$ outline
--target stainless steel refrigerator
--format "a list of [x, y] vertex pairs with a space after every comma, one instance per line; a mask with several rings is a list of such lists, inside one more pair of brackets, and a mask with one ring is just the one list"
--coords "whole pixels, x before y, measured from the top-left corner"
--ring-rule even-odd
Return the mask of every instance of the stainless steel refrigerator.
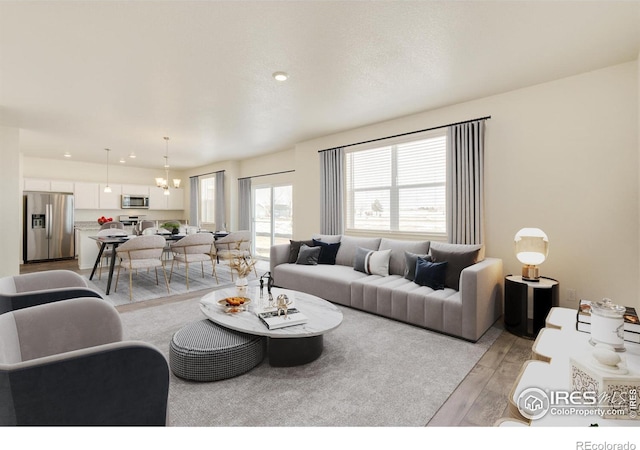
[[23, 258], [25, 263], [29, 262], [71, 258], [75, 257], [74, 248], [74, 199], [73, 194], [45, 192], [24, 192], [23, 198], [24, 208], [24, 215], [23, 219], [24, 225]]

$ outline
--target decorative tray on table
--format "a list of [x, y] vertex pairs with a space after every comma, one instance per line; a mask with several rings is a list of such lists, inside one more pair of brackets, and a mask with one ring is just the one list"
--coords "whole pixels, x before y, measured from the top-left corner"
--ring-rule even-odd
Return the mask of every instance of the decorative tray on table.
[[241, 312], [246, 310], [248, 305], [252, 300], [246, 297], [234, 296], [236, 297], [229, 297], [219, 300], [218, 304], [225, 308], [225, 312], [232, 313]]

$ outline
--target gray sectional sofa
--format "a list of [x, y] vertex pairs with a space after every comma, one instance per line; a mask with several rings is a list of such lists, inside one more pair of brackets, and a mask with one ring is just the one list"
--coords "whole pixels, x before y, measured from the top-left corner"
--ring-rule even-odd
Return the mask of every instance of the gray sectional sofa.
[[[484, 247], [450, 244], [432, 241], [410, 241], [382, 238], [357, 237], [344, 235], [319, 235], [308, 241], [295, 241], [270, 247], [270, 268], [275, 286], [306, 292], [333, 302], [476, 342], [502, 314], [503, 268], [501, 259], [484, 257]], [[431, 267], [446, 269], [446, 283], [432, 288], [424, 284], [424, 260], [432, 260]], [[334, 251], [327, 262], [327, 254], [315, 265], [313, 259], [301, 256], [319, 252], [313, 247], [326, 246]], [[379, 265], [382, 257], [382, 268], [374, 266], [373, 275], [362, 269], [363, 263]], [[419, 272], [411, 273], [417, 256], [421, 256]], [[388, 276], [385, 272], [384, 259], [388, 255]]]

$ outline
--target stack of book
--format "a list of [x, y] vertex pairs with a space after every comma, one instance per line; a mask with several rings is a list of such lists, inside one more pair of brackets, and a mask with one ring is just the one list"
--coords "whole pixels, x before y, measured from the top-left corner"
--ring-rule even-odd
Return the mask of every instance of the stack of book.
[[[626, 310], [624, 314], [624, 340], [629, 342], [640, 343], [640, 320], [634, 307], [626, 307]], [[591, 302], [587, 300], [580, 300], [577, 316], [576, 330], [590, 333], [591, 317], [590, 306]]]
[[308, 319], [305, 315], [295, 308], [289, 308], [286, 315], [282, 314], [279, 315], [276, 309], [257, 312], [257, 315], [262, 322], [270, 329], [275, 329], [297, 325], [305, 323]]

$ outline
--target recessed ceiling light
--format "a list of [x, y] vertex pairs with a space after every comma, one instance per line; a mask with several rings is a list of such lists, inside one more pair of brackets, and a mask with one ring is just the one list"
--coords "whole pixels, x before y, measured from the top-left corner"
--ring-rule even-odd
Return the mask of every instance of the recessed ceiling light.
[[126, 162], [124, 158], [125, 157], [121, 157], [119, 161], [120, 163], [124, 163]]
[[69, 158], [71, 157], [71, 154], [69, 152], [65, 152], [64, 155], [64, 157]]
[[280, 81], [286, 81], [288, 78], [289, 77], [287, 73], [279, 71], [280, 72], [274, 72], [273, 75], [272, 75], [275, 80]]
[[136, 158], [136, 155], [132, 152], [131, 154], [130, 152], [129, 158], [134, 159]]

